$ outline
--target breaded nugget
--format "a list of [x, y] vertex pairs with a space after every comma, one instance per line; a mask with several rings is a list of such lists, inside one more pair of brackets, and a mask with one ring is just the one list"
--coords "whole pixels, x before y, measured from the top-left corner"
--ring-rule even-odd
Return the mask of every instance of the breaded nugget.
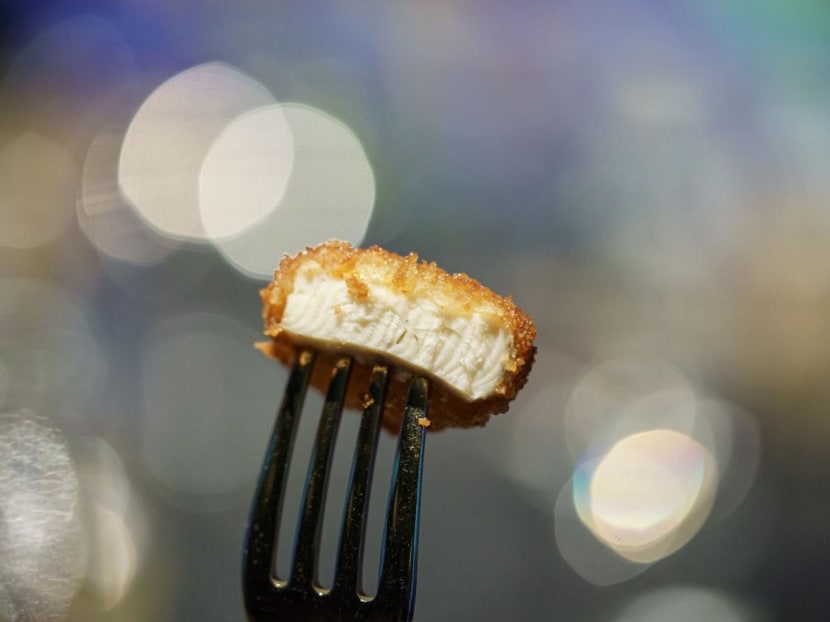
[[257, 345], [265, 353], [291, 366], [298, 346], [312, 346], [320, 352], [311, 384], [325, 391], [331, 365], [342, 352], [353, 355], [355, 362], [346, 406], [361, 407], [373, 364], [381, 361], [392, 367], [384, 419], [386, 425], [394, 428], [402, 415], [408, 379], [414, 374], [430, 377], [429, 430], [483, 425], [491, 414], [504, 412], [526, 380], [533, 361], [535, 330], [532, 320], [514, 304], [464, 274], [449, 274], [432, 263], [420, 261], [415, 253], [403, 257], [375, 246], [361, 250], [343, 242], [331, 241], [282, 259], [271, 283], [261, 291], [265, 332], [272, 340]]

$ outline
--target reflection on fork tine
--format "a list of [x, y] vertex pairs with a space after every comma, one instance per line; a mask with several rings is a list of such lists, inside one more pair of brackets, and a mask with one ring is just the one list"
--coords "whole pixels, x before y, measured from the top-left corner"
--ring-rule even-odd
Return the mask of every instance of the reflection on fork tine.
[[420, 492], [425, 429], [419, 421], [427, 415], [428, 382], [418, 377], [413, 380], [403, 419], [393, 472], [377, 596], [367, 597], [360, 584], [364, 531], [373, 466], [383, 408], [388, 369], [380, 365], [374, 368], [356, 445], [343, 521], [333, 587], [329, 591], [320, 587], [316, 577], [324, 500], [335, 440], [347, 387], [351, 361], [350, 357], [342, 357], [334, 367], [308, 470], [291, 572], [288, 579], [277, 578], [274, 573], [277, 529], [286, 477], [298, 421], [313, 364], [313, 351], [303, 351], [292, 371], [278, 415], [254, 501], [244, 554], [244, 590], [246, 609], [251, 620], [411, 620], [414, 603]]

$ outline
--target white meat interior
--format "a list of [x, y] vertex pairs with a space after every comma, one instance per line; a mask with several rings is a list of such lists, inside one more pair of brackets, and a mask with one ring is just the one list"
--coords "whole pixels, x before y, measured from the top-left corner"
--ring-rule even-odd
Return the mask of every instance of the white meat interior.
[[473, 400], [490, 395], [499, 383], [512, 345], [512, 335], [501, 326], [497, 317], [491, 314], [474, 313], [466, 317], [444, 311], [432, 301], [412, 298], [384, 286], [369, 285], [369, 295], [357, 301], [349, 292], [346, 283], [325, 273], [314, 261], [299, 270], [295, 278], [293, 292], [288, 296], [281, 324], [285, 330], [298, 336], [351, 345], [383, 353], [438, 377], [468, 399]]

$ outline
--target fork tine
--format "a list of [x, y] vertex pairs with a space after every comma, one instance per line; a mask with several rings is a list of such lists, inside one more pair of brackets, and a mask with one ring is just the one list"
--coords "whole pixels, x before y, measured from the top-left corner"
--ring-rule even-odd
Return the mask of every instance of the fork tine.
[[287, 474], [300, 414], [308, 386], [314, 359], [314, 352], [306, 350], [301, 352], [290, 375], [269, 443], [264, 463], [257, 486], [243, 552], [243, 581], [246, 606], [250, 612], [260, 610], [267, 599], [267, 588], [273, 585], [272, 571], [276, 550], [276, 528], [281, 512]]
[[384, 607], [395, 611], [401, 620], [410, 620], [414, 606], [418, 529], [423, 458], [423, 449], [426, 429], [422, 422], [427, 416], [428, 381], [417, 376], [412, 381], [404, 414], [392, 476], [393, 482], [387, 514], [387, 520], [377, 600], [385, 602]]
[[329, 467], [334, 452], [335, 440], [342, 412], [351, 364], [351, 357], [345, 356], [338, 360], [333, 370], [311, 457], [303, 494], [302, 513], [296, 537], [294, 559], [288, 586], [317, 589], [317, 581], [316, 570], [323, 513], [323, 504], [328, 483]]
[[410, 387], [399, 438], [387, 511], [379, 585], [376, 597], [368, 599], [359, 583], [366, 513], [389, 369], [379, 365], [374, 368], [367, 403], [360, 426], [342, 528], [334, 585], [330, 591], [318, 586], [317, 566], [324, 502], [337, 431], [342, 413], [352, 360], [347, 354], [336, 363], [320, 420], [305, 485], [291, 572], [287, 581], [275, 576], [276, 532], [281, 513], [284, 489], [299, 418], [312, 370], [315, 352], [307, 350], [301, 353], [292, 371], [269, 445], [256, 493], [243, 554], [244, 592], [246, 610], [251, 621], [317, 619], [328, 622], [350, 619], [369, 621], [411, 620], [414, 604], [419, 511], [425, 431], [422, 420], [427, 416], [428, 382], [416, 377]]
[[349, 493], [344, 512], [333, 590], [334, 594], [347, 601], [356, 599], [358, 594], [364, 595], [359, 576], [362, 565], [363, 541], [365, 530], [366, 511], [368, 506], [383, 404], [388, 374], [388, 367], [377, 365], [373, 370], [367, 403], [361, 422], [355, 449], [348, 489]]

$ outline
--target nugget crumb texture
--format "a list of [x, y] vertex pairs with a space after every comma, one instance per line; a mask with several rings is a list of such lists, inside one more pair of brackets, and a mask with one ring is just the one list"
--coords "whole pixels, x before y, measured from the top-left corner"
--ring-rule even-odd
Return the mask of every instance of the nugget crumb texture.
[[526, 380], [535, 354], [533, 321], [509, 299], [498, 295], [465, 274], [450, 274], [412, 253], [403, 257], [375, 246], [365, 249], [354, 248], [345, 242], [329, 241], [282, 260], [271, 283], [261, 291], [265, 332], [272, 340], [257, 345], [262, 351], [288, 365], [293, 364], [298, 347], [311, 346], [319, 351], [311, 384], [324, 391], [330, 375], [326, 371], [341, 354], [351, 354], [355, 361], [346, 405], [361, 408], [373, 365], [380, 362], [392, 366], [384, 416], [386, 427], [396, 428], [402, 415], [409, 380], [413, 374], [430, 377], [429, 430], [483, 425], [491, 414], [504, 412]]

